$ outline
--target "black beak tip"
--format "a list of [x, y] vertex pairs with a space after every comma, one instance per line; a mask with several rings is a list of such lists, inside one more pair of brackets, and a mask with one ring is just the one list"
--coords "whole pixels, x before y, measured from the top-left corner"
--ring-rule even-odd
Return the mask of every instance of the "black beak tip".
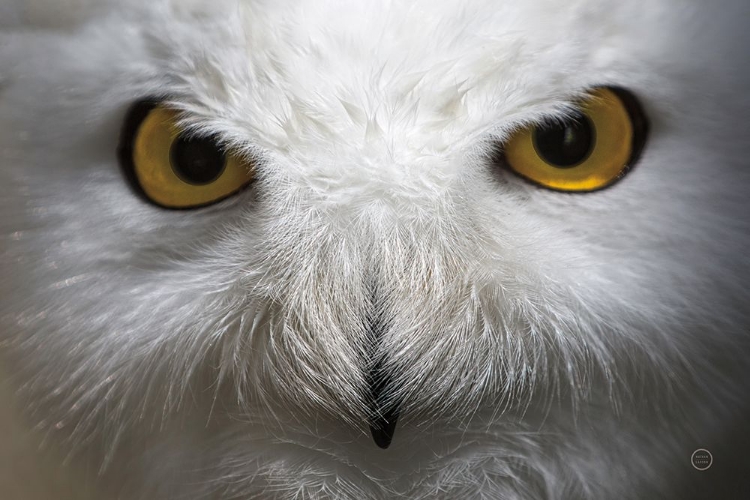
[[395, 431], [397, 420], [393, 418], [389, 421], [381, 421], [379, 426], [370, 426], [371, 433], [375, 443], [379, 448], [384, 449], [389, 448], [392, 442]]

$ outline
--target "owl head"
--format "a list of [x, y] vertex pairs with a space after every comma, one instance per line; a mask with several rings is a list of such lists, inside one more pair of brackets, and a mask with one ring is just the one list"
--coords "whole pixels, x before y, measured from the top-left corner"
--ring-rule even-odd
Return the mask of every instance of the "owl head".
[[[76, 450], [96, 448], [104, 460], [144, 461], [132, 442], [159, 442], [151, 448], [179, 456], [169, 470], [200, 469], [191, 442], [241, 491], [291, 491], [309, 469], [319, 490], [362, 498], [393, 492], [474, 492], [480, 473], [496, 475], [495, 492], [548, 492], [548, 484], [574, 485], [581, 492], [612, 486], [583, 455], [595, 449], [600, 459], [646, 447], [665, 414], [692, 415], [691, 393], [720, 410], [733, 404], [740, 382], [727, 383], [734, 369], [746, 365], [750, 268], [748, 264], [748, 74], [740, 39], [746, 7], [728, 0], [723, 10], [676, 2], [512, 1], [375, 2], [233, 0], [124, 2], [14, 2], [0, 9], [6, 25], [0, 33], [0, 338], [34, 422]], [[671, 419], [676, 430], [694, 420]]]

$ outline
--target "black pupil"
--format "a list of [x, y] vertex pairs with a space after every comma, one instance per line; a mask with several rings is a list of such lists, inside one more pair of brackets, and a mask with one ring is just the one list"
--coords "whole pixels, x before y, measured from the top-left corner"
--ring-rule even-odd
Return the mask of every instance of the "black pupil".
[[550, 123], [536, 129], [533, 134], [533, 144], [540, 157], [552, 166], [560, 168], [570, 168], [578, 165], [587, 159], [591, 152], [594, 141], [594, 127], [590, 120], [582, 114], [578, 115], [562, 123]]
[[181, 135], [173, 143], [170, 153], [171, 166], [176, 175], [185, 182], [195, 185], [205, 185], [213, 182], [221, 176], [226, 164], [226, 156], [215, 140], [208, 138], [193, 137]]

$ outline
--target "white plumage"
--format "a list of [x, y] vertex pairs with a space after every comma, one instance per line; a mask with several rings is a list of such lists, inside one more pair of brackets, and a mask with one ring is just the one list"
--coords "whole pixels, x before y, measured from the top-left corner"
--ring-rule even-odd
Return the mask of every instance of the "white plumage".
[[[693, 470], [689, 455], [698, 447], [724, 451], [724, 467], [737, 466], [742, 450], [727, 449], [747, 411], [750, 308], [748, 245], [748, 71], [743, 34], [750, 10], [741, 0], [700, 4], [674, 1], [381, 1], [373, 2], [260, 0], [120, 1], [7, 1], [0, 14], [0, 344], [28, 421], [74, 459], [102, 471], [96, 482], [121, 489], [123, 498], [414, 499], [613, 499], [682, 498], [702, 485], [729, 498], [737, 492], [732, 474]], [[495, 164], [492, 154], [520, 127], [565, 114], [586, 89], [605, 84], [627, 88], [640, 98], [652, 125], [642, 159], [629, 176], [607, 190], [586, 194], [555, 193], [527, 183]], [[134, 100], [162, 96], [183, 111], [185, 126], [216, 135], [257, 162], [253, 187], [218, 205], [194, 211], [159, 210], [131, 193], [114, 155], [124, 115]], [[381, 451], [368, 435], [367, 373], [380, 355], [392, 379], [388, 397], [401, 403], [401, 416], [391, 448]], [[386, 321], [381, 342], [373, 347], [366, 320], [377, 315]]]

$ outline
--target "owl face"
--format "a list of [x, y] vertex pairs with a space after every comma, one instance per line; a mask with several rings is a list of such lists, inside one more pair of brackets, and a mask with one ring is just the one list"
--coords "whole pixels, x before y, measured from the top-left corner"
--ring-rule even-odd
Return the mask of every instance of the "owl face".
[[[179, 458], [158, 470], [208, 470], [204, 485], [189, 495], [307, 492], [313, 498], [377, 498], [389, 491], [410, 496], [504, 494], [511, 498], [554, 498], [547, 485], [600, 492], [619, 484], [596, 469], [595, 461], [648, 446], [664, 405], [690, 413], [683, 392], [710, 388], [742, 357], [735, 346], [748, 325], [747, 202], [746, 73], [736, 41], [739, 6], [727, 5], [727, 19], [673, 2], [512, 2], [421, 2], [389, 3], [225, 1], [215, 2], [76, 2], [64, 17], [19, 4], [11, 13], [30, 23], [0, 34], [0, 164], [2, 337], [35, 419], [78, 450], [104, 435], [105, 460], [145, 463], [150, 460], [119, 441], [146, 439]], [[649, 431], [634, 438], [635, 419]]]

